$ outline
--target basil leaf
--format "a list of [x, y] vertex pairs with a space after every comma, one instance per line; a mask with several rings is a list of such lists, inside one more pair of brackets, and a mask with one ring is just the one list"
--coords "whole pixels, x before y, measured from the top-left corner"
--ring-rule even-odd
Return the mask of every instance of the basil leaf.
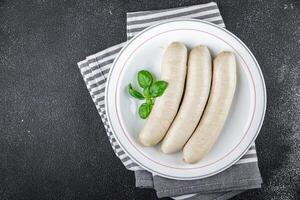
[[157, 81], [153, 83], [150, 88], [150, 93], [151, 97], [157, 97], [161, 96], [164, 92], [168, 85], [169, 84], [165, 81]]
[[150, 87], [153, 81], [153, 77], [152, 77], [151, 73], [145, 70], [142, 70], [138, 72], [137, 78], [139, 86], [145, 89], [145, 88]]
[[141, 104], [138, 111], [139, 115], [142, 119], [146, 119], [149, 115], [151, 111], [152, 106], [150, 104], [144, 103], [142, 104]]
[[154, 104], [154, 100], [151, 98], [146, 98], [146, 103], [150, 105], [153, 105]]
[[132, 97], [142, 100], [144, 99], [144, 96], [139, 92], [133, 88], [132, 88], [131, 84], [129, 84], [127, 90], [128, 88], [128, 92]]
[[144, 89], [143, 92], [143, 93], [146, 98], [151, 96], [150, 93], [150, 87], [148, 87]]

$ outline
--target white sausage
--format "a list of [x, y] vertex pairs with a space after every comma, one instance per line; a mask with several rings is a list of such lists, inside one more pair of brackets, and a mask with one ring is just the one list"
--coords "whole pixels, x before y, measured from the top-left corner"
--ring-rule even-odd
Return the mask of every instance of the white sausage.
[[197, 162], [203, 158], [210, 150], [214, 144], [218, 137], [223, 127], [230, 109], [231, 105], [233, 99], [236, 86], [236, 63], [234, 54], [231, 52], [222, 52], [214, 59], [213, 64], [213, 77], [211, 90], [208, 102], [203, 115], [198, 126], [192, 136], [189, 140], [185, 146], [183, 150], [183, 160], [188, 163], [193, 163]]
[[154, 105], [150, 114], [142, 130], [139, 135], [139, 141], [145, 146], [153, 146], [160, 142], [165, 135], [173, 120], [178, 110], [183, 93], [186, 75], [187, 66], [187, 49], [184, 44], [177, 42], [172, 42], [167, 48], [162, 58], [161, 73], [161, 79], [169, 83], [164, 93], [161, 97], [156, 98]]
[[211, 84], [212, 68], [212, 62], [210, 52], [206, 46], [200, 45], [192, 49], [189, 56], [188, 65], [187, 77], [184, 95], [182, 103], [176, 117], [167, 133], [167, 134], [162, 143], [161, 149], [163, 153], [172, 153], [181, 150], [192, 134], [200, 120], [207, 101], [210, 89]]

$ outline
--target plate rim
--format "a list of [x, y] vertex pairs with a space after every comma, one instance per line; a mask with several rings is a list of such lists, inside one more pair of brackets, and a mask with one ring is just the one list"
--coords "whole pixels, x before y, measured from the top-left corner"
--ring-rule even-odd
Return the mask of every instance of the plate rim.
[[[127, 42], [122, 48], [114, 60], [111, 66], [111, 69], [108, 74], [107, 79], [105, 86], [105, 109], [107, 116], [108, 122], [112, 130], [112, 133], [116, 139], [122, 150], [136, 163], [141, 167], [150, 171], [151, 172], [163, 177], [179, 180], [189, 180], [200, 179], [215, 175], [225, 170], [233, 165], [246, 153], [253, 143], [257, 137], [262, 127], [265, 116], [267, 103], [267, 98], [266, 87], [263, 74], [261, 70], [260, 66], [253, 54], [247, 46], [235, 35], [229, 31], [215, 24], [208, 22], [204, 20], [192, 19], [174, 19], [172, 20], [168, 20], [161, 23], [158, 23], [147, 28], [140, 32]], [[257, 130], [250, 143], [240, 155], [230, 163], [218, 170], [209, 174], [191, 177], [178, 177], [170, 176], [166, 174], [163, 174], [154, 170], [147, 166], [146, 166], [131, 155], [122, 144], [119, 140], [112, 125], [108, 107], [108, 91], [109, 85], [113, 71], [114, 67], [116, 64], [119, 58], [128, 46], [137, 38], [149, 30], [161, 25], [169, 23], [178, 22], [183, 22], [185, 21], [189, 21], [193, 22], [202, 23], [212, 26], [228, 34], [234, 38], [237, 42], [241, 44], [244, 49], [248, 52], [252, 60], [255, 64], [260, 78], [262, 89], [263, 97], [262, 108], [262, 112], [261, 116], [259, 120], [259, 125], [257, 126]]]

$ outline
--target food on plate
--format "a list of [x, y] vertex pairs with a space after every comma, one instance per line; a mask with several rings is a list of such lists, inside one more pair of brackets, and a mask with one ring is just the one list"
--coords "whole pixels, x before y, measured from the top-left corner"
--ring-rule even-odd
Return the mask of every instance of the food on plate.
[[131, 84], [129, 84], [127, 88], [128, 92], [131, 96], [140, 100], [144, 100], [145, 98], [145, 102], [140, 105], [138, 111], [140, 118], [145, 119], [148, 117], [152, 109], [152, 107], [154, 103], [155, 98], [161, 96], [164, 92], [167, 87], [168, 83], [165, 81], [160, 80], [158, 81], [153, 82], [153, 78], [152, 74], [148, 71], [144, 70], [142, 70], [138, 72], [137, 79], [138, 84], [143, 90], [143, 94], [133, 88]]
[[193, 48], [189, 54], [187, 74], [185, 90], [182, 103], [176, 116], [164, 139], [163, 138], [161, 149], [163, 153], [172, 153], [181, 150], [192, 134], [197, 126], [199, 122], [208, 99], [211, 84], [212, 70], [212, 63], [211, 56], [209, 50], [206, 46], [199, 45]]
[[188, 54], [186, 46], [179, 42], [172, 42], [166, 49], [162, 58], [161, 71], [161, 76], [162, 80], [155, 81], [151, 73], [145, 70], [138, 71], [137, 81], [142, 90], [142, 93], [133, 88], [131, 84], [128, 85], [128, 93], [133, 97], [144, 101], [139, 107], [138, 111], [140, 118], [144, 119], [148, 118], [138, 137], [141, 144], [148, 147], [153, 146], [162, 141], [161, 150], [164, 153], [172, 153], [183, 149], [183, 160], [187, 163], [195, 163], [202, 159], [211, 149], [218, 137], [224, 125], [231, 106], [234, 95], [236, 84], [236, 61], [233, 52], [222, 52], [214, 59], [212, 65], [212, 59], [208, 48], [202, 45], [198, 45], [192, 49], [188, 59]]
[[234, 54], [231, 52], [222, 52], [214, 59], [213, 64], [213, 73], [212, 84], [209, 99], [203, 115], [195, 131], [184, 147], [183, 150], [183, 160], [188, 163], [195, 163], [202, 159], [207, 152], [211, 149], [218, 137], [224, 125], [229, 112], [234, 95], [235, 90], [236, 86], [236, 62]]
[[[144, 126], [139, 135], [139, 142], [145, 146], [154, 146], [162, 140], [174, 119], [179, 107], [183, 93], [186, 75], [187, 67], [187, 49], [185, 45], [179, 42], [173, 42], [166, 49], [162, 58], [161, 73], [161, 79], [166, 81], [169, 85], [162, 96], [156, 99], [151, 112]], [[155, 87], [152, 92], [156, 91]], [[150, 90], [151, 93], [151, 87]]]
[[140, 92], [133, 88], [131, 84], [129, 84], [128, 87], [128, 92], [131, 96], [140, 100], [146, 99], [144, 97]]

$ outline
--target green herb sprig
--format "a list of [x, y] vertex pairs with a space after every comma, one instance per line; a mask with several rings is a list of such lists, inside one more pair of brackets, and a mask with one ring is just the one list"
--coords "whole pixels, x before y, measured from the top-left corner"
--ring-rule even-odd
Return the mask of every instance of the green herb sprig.
[[131, 84], [128, 85], [127, 89], [129, 94], [133, 97], [140, 100], [145, 100], [145, 102], [140, 105], [138, 111], [140, 118], [145, 119], [148, 117], [151, 111], [155, 101], [156, 96], [157, 97], [162, 96], [168, 85], [168, 83], [167, 82], [162, 80], [154, 81], [154, 77], [153, 76], [150, 72], [145, 70], [142, 70], [138, 72], [137, 76], [137, 80], [138, 84], [142, 89], [142, 93], [137, 90], [133, 88]]

